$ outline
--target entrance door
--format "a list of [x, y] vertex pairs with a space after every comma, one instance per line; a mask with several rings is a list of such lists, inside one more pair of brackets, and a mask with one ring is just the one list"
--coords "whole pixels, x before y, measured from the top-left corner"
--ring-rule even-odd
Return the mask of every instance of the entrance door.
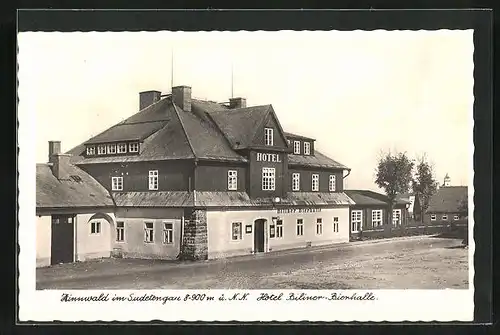
[[51, 265], [62, 263], [70, 263], [74, 261], [73, 257], [74, 249], [74, 216], [70, 215], [59, 215], [57, 216], [52, 216], [51, 235]]
[[259, 219], [255, 221], [254, 226], [254, 252], [264, 252], [264, 243], [265, 237], [264, 235], [265, 231], [264, 227], [266, 220], [262, 219]]

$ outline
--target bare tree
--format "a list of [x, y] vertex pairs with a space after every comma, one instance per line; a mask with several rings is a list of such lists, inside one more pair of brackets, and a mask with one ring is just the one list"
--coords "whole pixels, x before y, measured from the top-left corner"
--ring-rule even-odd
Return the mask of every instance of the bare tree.
[[389, 201], [389, 209], [384, 226], [384, 230], [387, 237], [391, 235], [393, 209], [398, 195], [399, 194], [407, 192], [410, 188], [413, 179], [412, 174], [414, 163], [405, 153], [395, 153], [394, 155], [388, 152], [381, 155], [379, 159], [376, 171], [376, 178], [375, 182], [380, 188], [384, 189]]

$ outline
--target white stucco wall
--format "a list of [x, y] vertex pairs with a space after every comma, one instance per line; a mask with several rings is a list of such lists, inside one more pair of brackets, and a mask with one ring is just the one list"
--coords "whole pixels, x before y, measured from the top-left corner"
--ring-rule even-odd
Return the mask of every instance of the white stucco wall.
[[90, 259], [110, 257], [113, 244], [114, 234], [115, 217], [113, 213], [105, 213], [114, 220], [110, 223], [103, 218], [94, 219], [101, 222], [101, 230], [99, 234], [91, 234], [91, 224], [89, 221], [94, 214], [78, 214], [76, 218], [75, 240], [76, 240], [75, 246], [76, 260], [83, 261]]
[[[266, 219], [265, 232], [265, 251], [272, 251], [295, 248], [306, 247], [309, 243], [313, 246], [349, 242], [349, 207], [322, 209], [321, 212], [305, 213], [278, 213], [272, 210], [264, 211], [207, 211], [208, 244], [208, 258], [215, 258], [251, 254], [254, 250], [254, 221], [258, 219]], [[283, 238], [270, 238], [269, 226], [272, 222], [272, 217], [278, 217], [283, 220]], [[242, 222], [242, 239], [234, 242], [231, 238], [231, 227], [233, 222]], [[304, 236], [296, 236], [296, 223], [299, 218], [303, 219], [304, 225]], [[316, 224], [317, 218], [322, 218], [323, 224], [323, 232], [320, 236], [316, 234]], [[339, 232], [333, 232], [333, 217], [339, 217]], [[252, 225], [252, 233], [247, 234], [244, 228], [248, 225]]]
[[51, 216], [37, 216], [36, 219], [36, 267], [48, 266], [50, 265], [51, 249]]

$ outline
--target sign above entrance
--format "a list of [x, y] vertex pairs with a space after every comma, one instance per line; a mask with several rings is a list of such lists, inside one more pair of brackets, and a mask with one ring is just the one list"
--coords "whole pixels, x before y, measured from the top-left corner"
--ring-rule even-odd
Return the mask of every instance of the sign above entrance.
[[272, 162], [281, 163], [280, 155], [276, 153], [257, 153], [256, 156], [256, 160], [260, 162]]
[[277, 213], [280, 214], [293, 214], [312, 213], [321, 212], [321, 208], [286, 208], [282, 209], [277, 209]]

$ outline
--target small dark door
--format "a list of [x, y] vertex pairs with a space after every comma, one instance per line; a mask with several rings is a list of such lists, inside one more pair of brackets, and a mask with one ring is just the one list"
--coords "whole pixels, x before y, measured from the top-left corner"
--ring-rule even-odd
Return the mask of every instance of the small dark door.
[[256, 253], [259, 252], [264, 252], [264, 242], [265, 238], [264, 233], [264, 228], [265, 220], [261, 219], [255, 221], [254, 234], [254, 250]]
[[73, 257], [74, 249], [74, 216], [68, 215], [60, 215], [56, 216], [52, 216], [51, 235], [51, 264], [70, 263], [74, 261]]

